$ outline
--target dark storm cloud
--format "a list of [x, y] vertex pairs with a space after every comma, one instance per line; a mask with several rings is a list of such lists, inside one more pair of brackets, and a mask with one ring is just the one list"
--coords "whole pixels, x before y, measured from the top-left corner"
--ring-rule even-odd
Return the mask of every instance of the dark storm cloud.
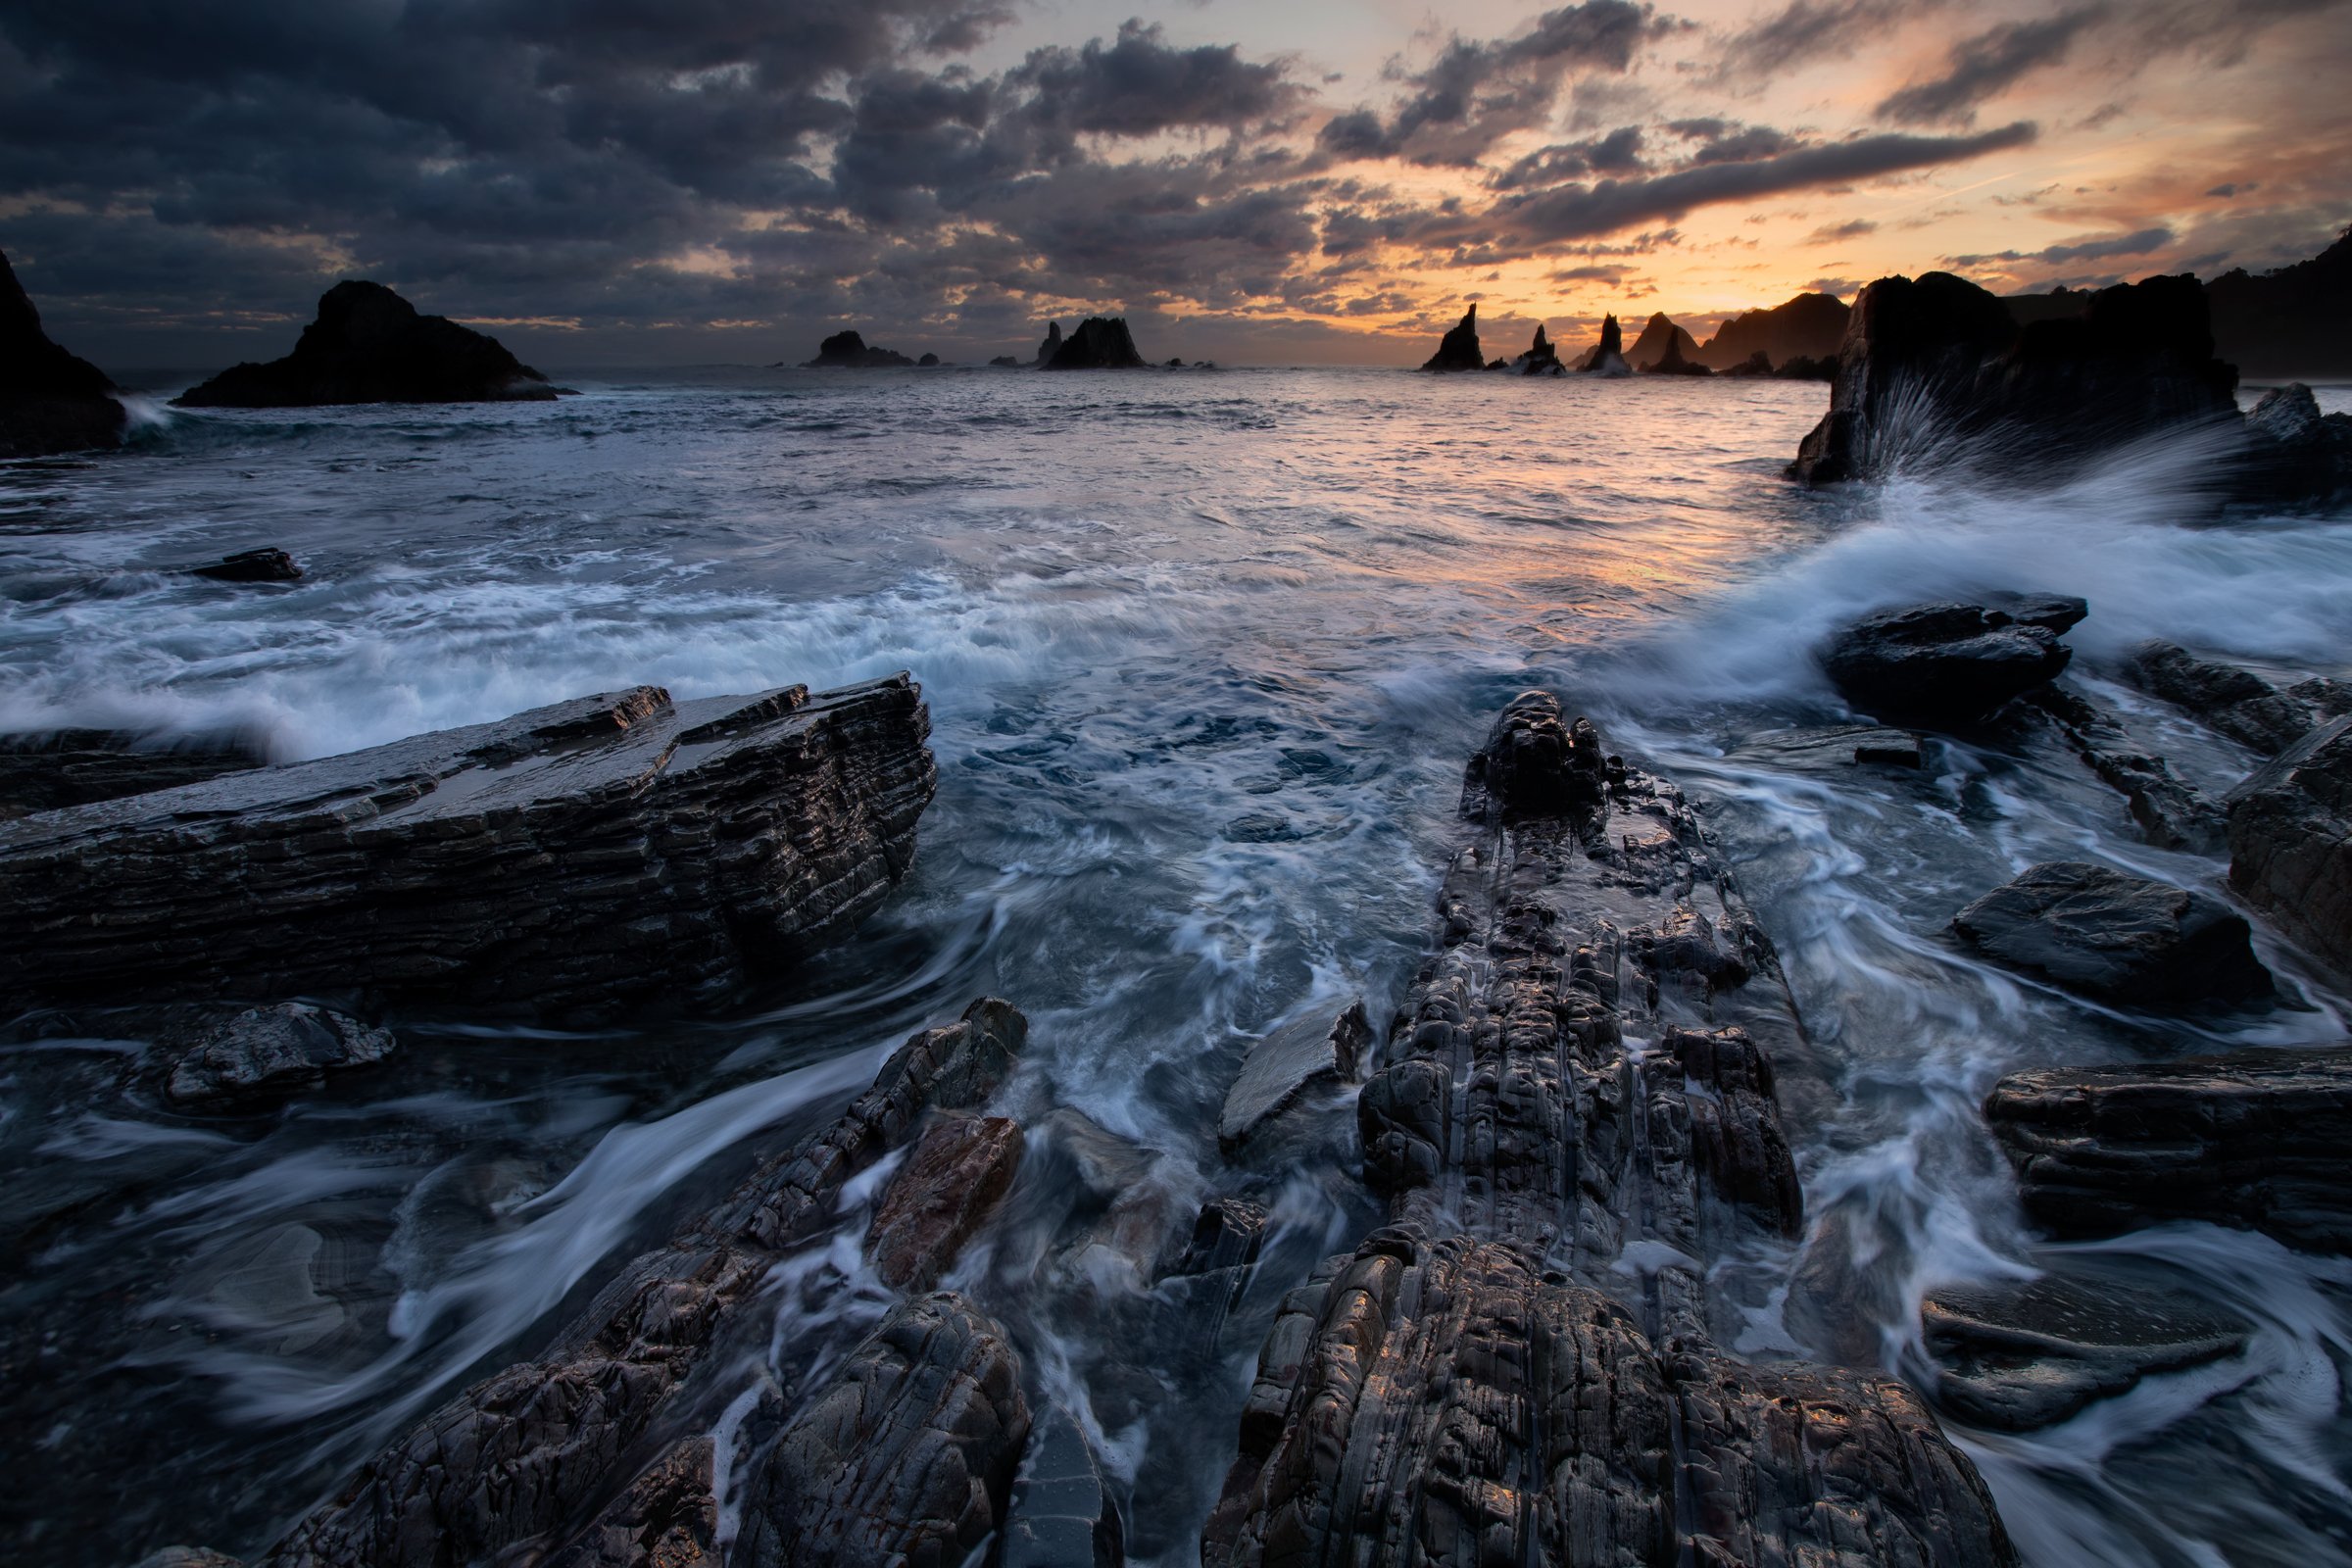
[[1506, 135], [1541, 126], [1548, 120], [1569, 76], [1584, 70], [1624, 74], [1642, 45], [1670, 26], [1650, 6], [1621, 0], [1590, 0], [1540, 15], [1527, 34], [1485, 42], [1453, 37], [1428, 68], [1398, 76], [1410, 90], [1390, 117], [1363, 108], [1333, 118], [1320, 134], [1324, 150], [1346, 159], [1396, 158], [1430, 167], [1470, 167]]
[[1886, 98], [1877, 107], [1878, 117], [1904, 124], [1972, 123], [1980, 103], [2002, 92], [2029, 74], [2063, 61], [2079, 34], [2106, 14], [2104, 6], [2092, 6], [2039, 21], [1999, 25], [1955, 44], [1938, 75], [1909, 84]]
[[1287, 64], [1246, 62], [1234, 46], [1168, 47], [1161, 26], [1131, 21], [1122, 25], [1112, 46], [1094, 39], [1078, 50], [1057, 47], [1036, 50], [1006, 78], [1011, 85], [1034, 91], [1031, 118], [1068, 130], [1133, 137], [1178, 128], [1212, 127], [1238, 129], [1290, 109], [1305, 96], [1304, 89], [1287, 78]]
[[2123, 235], [2058, 244], [2029, 254], [2016, 251], [1947, 257], [1946, 264], [1957, 268], [1978, 268], [1998, 264], [2031, 263], [2057, 266], [2148, 254], [2173, 243], [2176, 236], [2170, 228], [2157, 226]]
[[1644, 131], [1639, 126], [1623, 126], [1602, 137], [1579, 143], [1550, 145], [1518, 159], [1488, 181], [1493, 189], [1510, 189], [1550, 185], [1588, 173], [1622, 173], [1642, 171]]

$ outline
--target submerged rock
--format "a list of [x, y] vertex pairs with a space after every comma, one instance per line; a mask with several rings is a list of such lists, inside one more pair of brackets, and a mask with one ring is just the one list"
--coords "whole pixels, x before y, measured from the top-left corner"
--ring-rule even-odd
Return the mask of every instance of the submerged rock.
[[[845, 1185], [906, 1140], [928, 1109], [971, 1108], [996, 1092], [1026, 1040], [1026, 1020], [1005, 1003], [984, 998], [956, 1024], [912, 1037], [834, 1125], [762, 1162], [719, 1206], [627, 1265], [539, 1359], [511, 1366], [472, 1386], [373, 1456], [291, 1529], [263, 1561], [267, 1568], [416, 1568], [560, 1552], [612, 1521], [604, 1508], [642, 1460], [641, 1442], [659, 1429], [708, 1430], [736, 1389], [702, 1376], [766, 1345], [774, 1312], [764, 1289], [778, 1260], [837, 1225]], [[991, 1528], [1020, 1449], [1004, 1394], [1018, 1401], [1018, 1366], [1000, 1335], [956, 1298], [931, 1297], [896, 1312], [776, 1446], [775, 1466], [755, 1477], [741, 1542], [763, 1541], [768, 1563], [805, 1529], [809, 1562], [868, 1561], [853, 1551], [926, 1541], [952, 1564], [967, 1527]], [[827, 1467], [798, 1499], [784, 1491], [819, 1459]], [[843, 1507], [864, 1508], [860, 1522], [841, 1518]], [[937, 1425], [961, 1413], [982, 1424]], [[690, 1506], [672, 1493], [670, 1517]]]
[[357, 994], [448, 1002], [552, 1016], [605, 1016], [641, 1002], [689, 1003], [762, 972], [870, 912], [912, 863], [915, 823], [936, 787], [926, 708], [905, 675], [811, 697], [804, 687], [676, 704], [653, 686], [559, 704], [512, 717], [341, 756], [0, 823], [0, 983], [24, 996], [119, 1000]]
[[540, 372], [522, 364], [493, 338], [437, 316], [423, 316], [392, 289], [371, 281], [346, 280], [329, 289], [290, 356], [265, 364], [244, 363], [178, 396], [174, 406], [197, 408], [272, 408], [377, 403], [430, 403], [554, 400], [559, 393]]
[[916, 362], [904, 354], [877, 346], [867, 346], [859, 333], [853, 329], [846, 329], [822, 339], [815, 357], [801, 364], [804, 368], [882, 368], [914, 367]]
[[1987, 1123], [2017, 1173], [2021, 1199], [2029, 1217], [2060, 1237], [2100, 1237], [2179, 1219], [2263, 1231], [2290, 1247], [2330, 1253], [2352, 1251], [2352, 1046], [2255, 1050], [2154, 1063], [2037, 1070], [2009, 1074], [1996, 1083], [1984, 1104]]
[[1985, 956], [2085, 995], [2132, 1005], [2235, 1004], [2273, 997], [2273, 979], [2252, 952], [2247, 920], [2215, 899], [2093, 863], [2062, 861], [2040, 863], [1973, 902], [1954, 918], [1953, 929]]
[[189, 568], [191, 574], [216, 580], [240, 583], [282, 582], [299, 580], [303, 575], [302, 569], [289, 554], [281, 549], [265, 547], [232, 554], [216, 563]]
[[1352, 1081], [1373, 1035], [1362, 1002], [1357, 1002], [1327, 1023], [1319, 1016], [1304, 1017], [1254, 1042], [1226, 1098], [1219, 1122], [1219, 1142], [1230, 1152], [1244, 1146], [1258, 1129], [1293, 1104], [1309, 1087]]
[[2065, 669], [2073, 656], [2058, 638], [2088, 612], [2082, 600], [2046, 598], [2013, 598], [1990, 605], [1936, 603], [1879, 612], [1843, 627], [1819, 655], [1821, 665], [1844, 697], [1858, 710], [1891, 721], [1944, 727], [1974, 723], [2009, 701], [2051, 680]]
[[1147, 362], [1138, 351], [1124, 318], [1093, 317], [1081, 322], [1068, 337], [1043, 364], [1043, 368], [1054, 370], [1145, 368]]
[[2232, 790], [2228, 802], [2231, 887], [2343, 978], [2352, 978], [2352, 719], [2338, 719], [2305, 737]]
[[918, 1143], [876, 1205], [866, 1242], [877, 1274], [890, 1286], [903, 1291], [928, 1291], [952, 1266], [971, 1238], [992, 1218], [1009, 1191], [1021, 1161], [1025, 1142], [1018, 1123], [1004, 1117], [951, 1115], [940, 1118]]
[[2311, 731], [2317, 717], [2310, 706], [2290, 695], [2280, 693], [2247, 670], [2199, 658], [2173, 644], [2154, 639], [2135, 648], [2125, 665], [2125, 674], [2135, 686], [2201, 719], [2213, 729], [2265, 756], [2276, 756]]
[[1479, 370], [1486, 366], [1476, 327], [1477, 305], [1473, 302], [1458, 324], [1445, 334], [1438, 349], [1420, 368], [1425, 370], [1436, 371]]
[[113, 380], [95, 367], [48, 339], [35, 308], [4, 256], [0, 254], [0, 459], [36, 457], [119, 445], [127, 419]]
[[2162, 848], [2210, 853], [2222, 846], [2226, 835], [2226, 817], [2220, 804], [2175, 776], [2164, 759], [2140, 748], [2115, 711], [2080, 693], [2052, 684], [2029, 693], [2023, 701], [2050, 720], [2095, 774], [2125, 797], [2127, 807], [2148, 842]]
[[244, 1010], [210, 1026], [172, 1065], [165, 1087], [167, 1098], [183, 1106], [233, 1105], [317, 1088], [330, 1075], [381, 1061], [397, 1048], [393, 1035], [341, 1014], [301, 1003], [284, 1003]]
[[1623, 355], [1622, 329], [1617, 318], [1612, 314], [1604, 317], [1598, 342], [1578, 362], [1577, 369], [1582, 372], [1600, 374], [1606, 376], [1621, 376], [1633, 373]]
[[1054, 1404], [1038, 1417], [1011, 1494], [996, 1568], [1120, 1568], [1124, 1561], [1122, 1521], [1111, 1489], [1081, 1428], [1068, 1412]]
[[0, 736], [0, 819], [151, 793], [268, 765], [269, 760], [256, 737], [235, 734], [161, 737], [117, 731], [71, 729]]

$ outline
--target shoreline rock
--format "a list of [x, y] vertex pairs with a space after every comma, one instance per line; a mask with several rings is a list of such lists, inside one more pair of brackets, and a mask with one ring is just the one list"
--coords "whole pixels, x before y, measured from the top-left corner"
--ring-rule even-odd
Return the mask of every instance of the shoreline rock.
[[2230, 886], [2343, 980], [2352, 982], [2352, 718], [2339, 718], [2308, 735], [2239, 784], [2228, 798]]
[[1457, 324], [1444, 335], [1437, 350], [1420, 368], [1425, 371], [1463, 371], [1484, 369], [1486, 366], [1476, 327], [1477, 304], [1473, 302]]
[[241, 364], [173, 398], [174, 407], [258, 409], [383, 403], [440, 403], [552, 401], [560, 394], [540, 372], [522, 364], [495, 339], [437, 316], [424, 316], [392, 289], [369, 280], [345, 280], [321, 297], [315, 319], [305, 327], [292, 354], [273, 362]]
[[2274, 979], [2254, 956], [2246, 919], [2212, 898], [2089, 862], [2057, 861], [2038, 864], [1971, 903], [1952, 920], [1953, 931], [1984, 956], [2079, 993], [2126, 1005], [2181, 1005], [2241, 1004], [2267, 1001], [2275, 995]]
[[243, 584], [297, 581], [304, 576], [302, 568], [286, 551], [272, 547], [264, 547], [231, 554], [217, 563], [187, 568], [189, 574], [214, 580]]
[[208, 1027], [172, 1061], [164, 1086], [165, 1097], [176, 1105], [194, 1107], [240, 1107], [317, 1088], [332, 1076], [379, 1062], [398, 1049], [393, 1034], [338, 1013], [298, 1002], [242, 1010]]
[[1880, 611], [1842, 627], [1817, 655], [1822, 667], [1846, 701], [1862, 711], [1890, 722], [1936, 727], [1964, 726], [1983, 719], [2010, 701], [2047, 683], [2065, 670], [2073, 655], [2058, 639], [2088, 613], [2082, 600], [2041, 596], [2014, 596], [1982, 605], [1942, 602]]
[[1564, 368], [1543, 323], [1539, 322], [1529, 349], [1522, 357], [1522, 373], [1526, 375], [1551, 374], [1555, 375], [1564, 373]]
[[677, 704], [652, 686], [559, 704], [501, 720], [346, 755], [0, 822], [0, 990], [20, 997], [174, 1000], [222, 992], [256, 1000], [302, 995], [453, 1003], [552, 1017], [598, 1019], [649, 1001], [689, 1005], [774, 965], [869, 913], [912, 864], [915, 824], [937, 782], [919, 688], [904, 675], [811, 697], [804, 687]]
[[117, 395], [120, 389], [102, 370], [48, 339], [35, 308], [4, 255], [0, 253], [0, 459], [41, 457], [121, 445], [127, 416]]
[[269, 766], [270, 760], [258, 737], [232, 733], [162, 738], [126, 731], [69, 729], [0, 736], [0, 820], [150, 793]]

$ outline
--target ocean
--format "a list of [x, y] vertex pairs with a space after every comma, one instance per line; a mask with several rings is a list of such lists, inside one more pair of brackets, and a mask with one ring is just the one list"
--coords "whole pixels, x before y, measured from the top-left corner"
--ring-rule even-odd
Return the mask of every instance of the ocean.
[[[2343, 1038], [2349, 1002], [2255, 923], [2261, 955], [2296, 995], [2271, 1013], [2180, 1019], [2089, 1004], [1983, 963], [1944, 934], [1959, 906], [2037, 859], [2091, 858], [2221, 893], [2224, 861], [2148, 848], [2115, 796], [2065, 753], [1938, 739], [1921, 771], [1819, 766], [1782, 733], [1842, 717], [1810, 651], [1839, 621], [1887, 604], [2011, 588], [2086, 596], [2075, 677], [2131, 714], [2190, 782], [2225, 789], [2254, 760], [2112, 679], [2121, 652], [2158, 635], [2275, 673], [2343, 672], [2352, 627], [2352, 515], [2215, 515], [2216, 451], [2181, 439], [2121, 452], [2059, 488], [2024, 489], [1989, 459], [1870, 485], [1807, 492], [1780, 474], [1828, 394], [1805, 383], [1251, 369], [1102, 372], [713, 370], [557, 375], [580, 394], [547, 405], [177, 413], [144, 397], [125, 452], [0, 466], [0, 732], [77, 725], [252, 736], [279, 761], [317, 757], [644, 681], [689, 697], [913, 671], [930, 701], [941, 778], [912, 876], [859, 933], [713, 1016], [580, 1034], [412, 1017], [397, 1058], [259, 1119], [209, 1122], [113, 1092], [139, 1040], [19, 1019], [0, 1057], [0, 1430], [21, 1484], [0, 1514], [26, 1549], [104, 1564], [177, 1540], [253, 1552], [354, 1462], [484, 1369], [537, 1348], [612, 1265], [729, 1185], [755, 1147], [828, 1118], [906, 1035], [993, 993], [1029, 1014], [1032, 1044], [1009, 1094], [1033, 1126], [1067, 1108], [1126, 1143], [1170, 1202], [1197, 1201], [1222, 1175], [1216, 1109], [1251, 1039], [1362, 997], [1384, 1021], [1427, 946], [1464, 760], [1512, 694], [1542, 684], [1699, 798], [1786, 962], [1818, 1059], [1783, 1066], [1811, 1239], [1736, 1260], [1769, 1299], [1738, 1349], [1818, 1351], [1781, 1302], [1837, 1252], [1878, 1330], [1854, 1354], [1933, 1387], [1916, 1308], [1934, 1288], [2046, 1271], [2184, 1293], [2253, 1324], [2242, 1352], [2145, 1382], [2057, 1427], [2020, 1437], [1953, 1425], [2033, 1564], [2312, 1563], [2352, 1553], [2352, 1267], [2243, 1233], [2180, 1224], [2087, 1246], [2035, 1240], [1976, 1107], [2004, 1070]], [[1284, 1290], [1377, 1218], [1344, 1152], [1353, 1112], [1336, 1096], [1289, 1164], [1253, 1176], [1276, 1199], [1273, 1239], [1208, 1370], [1162, 1364], [1047, 1289], [1042, 1217], [962, 1266], [1129, 1486], [1134, 1561], [1195, 1562], [1260, 1338]], [[874, 1322], [887, 1301], [846, 1231], [778, 1282], [778, 1342]], [[223, 586], [174, 570], [261, 544], [288, 549], [307, 574], [285, 588]]]

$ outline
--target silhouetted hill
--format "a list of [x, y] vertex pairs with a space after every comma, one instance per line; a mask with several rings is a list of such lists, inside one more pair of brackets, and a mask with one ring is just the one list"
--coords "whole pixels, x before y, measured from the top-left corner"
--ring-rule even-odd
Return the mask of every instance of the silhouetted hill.
[[1699, 348], [1691, 335], [1663, 313], [1655, 313], [1648, 320], [1634, 344], [1624, 355], [1635, 370], [1647, 369], [1666, 358], [1670, 344], [1679, 346], [1681, 358], [1687, 361], [1697, 361]]
[[1802, 292], [1777, 307], [1746, 311], [1725, 321], [1716, 333], [1690, 358], [1718, 370], [1731, 369], [1762, 351], [1776, 368], [1797, 358], [1811, 359], [1836, 358], [1851, 310], [1832, 293]]

